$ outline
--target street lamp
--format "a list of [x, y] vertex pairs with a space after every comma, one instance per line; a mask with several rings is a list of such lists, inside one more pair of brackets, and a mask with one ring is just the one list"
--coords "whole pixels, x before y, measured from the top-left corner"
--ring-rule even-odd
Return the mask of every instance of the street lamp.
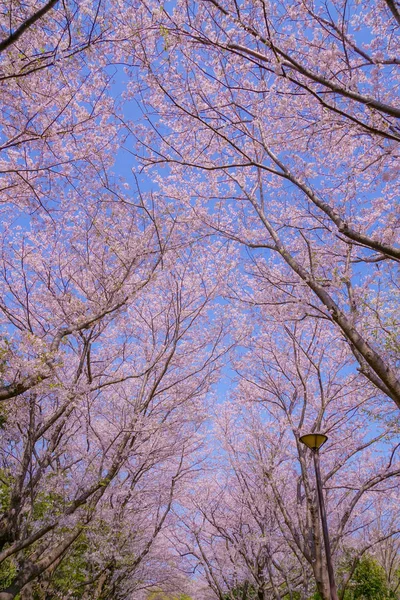
[[300, 437], [299, 441], [306, 445], [313, 453], [315, 471], [317, 487], [318, 502], [320, 511], [322, 526], [325, 550], [328, 574], [331, 600], [338, 600], [333, 568], [328, 529], [325, 505], [323, 495], [319, 456], [319, 450], [323, 444], [328, 440], [327, 436], [321, 433], [317, 432], [311, 434], [307, 434]]

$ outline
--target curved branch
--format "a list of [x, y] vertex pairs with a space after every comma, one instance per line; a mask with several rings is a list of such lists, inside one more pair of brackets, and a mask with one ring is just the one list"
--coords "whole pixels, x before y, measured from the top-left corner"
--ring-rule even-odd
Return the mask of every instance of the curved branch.
[[341, 234], [363, 246], [373, 249], [395, 260], [400, 261], [400, 248], [391, 245], [385, 244], [368, 236], [356, 231], [347, 223], [340, 216], [331, 206], [323, 200], [307, 185], [299, 180], [288, 168], [265, 144], [264, 147], [268, 155], [273, 161], [282, 171], [282, 175], [302, 191], [311, 201], [315, 205], [329, 217], [336, 226], [338, 230]]
[[49, 12], [58, 1], [59, 0], [49, 0], [42, 8], [37, 11], [30, 17], [21, 24], [16, 30], [0, 43], [0, 53], [16, 42], [33, 24], [41, 18], [48, 12]]
[[394, 17], [399, 25], [400, 25], [400, 13], [396, 5], [396, 4], [395, 0], [385, 0], [385, 1], [391, 12]]
[[358, 352], [379, 378], [387, 391], [389, 395], [400, 408], [400, 381], [394, 369], [384, 361], [382, 357], [375, 351], [356, 329], [353, 324], [346, 315], [339, 307], [330, 295], [294, 257], [287, 249], [279, 237], [277, 233], [267, 218], [264, 212], [250, 196], [249, 199], [266, 229], [271, 236], [276, 246], [276, 250], [288, 265], [315, 294], [328, 310], [331, 318], [341, 329], [352, 349], [356, 349], [355, 355], [358, 359]]

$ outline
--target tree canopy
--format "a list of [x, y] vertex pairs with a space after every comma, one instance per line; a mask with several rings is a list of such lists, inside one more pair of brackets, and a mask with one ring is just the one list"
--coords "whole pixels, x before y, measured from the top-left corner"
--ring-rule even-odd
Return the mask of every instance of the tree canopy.
[[329, 439], [321, 450], [321, 472], [339, 600], [400, 598], [399, 325], [399, 51], [400, 7], [397, 0], [173, 0], [1, 0], [0, 23], [0, 600], [331, 600], [312, 453], [298, 441], [304, 433], [322, 431]]

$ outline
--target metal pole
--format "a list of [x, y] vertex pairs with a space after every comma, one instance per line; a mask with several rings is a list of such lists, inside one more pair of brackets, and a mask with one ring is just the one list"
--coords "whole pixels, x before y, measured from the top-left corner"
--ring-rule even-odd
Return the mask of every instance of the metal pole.
[[338, 598], [333, 569], [332, 560], [329, 537], [326, 513], [323, 495], [321, 473], [320, 474], [319, 454], [318, 449], [313, 450], [317, 487], [319, 506], [321, 518], [324, 542], [329, 582], [331, 600], [338, 600]]

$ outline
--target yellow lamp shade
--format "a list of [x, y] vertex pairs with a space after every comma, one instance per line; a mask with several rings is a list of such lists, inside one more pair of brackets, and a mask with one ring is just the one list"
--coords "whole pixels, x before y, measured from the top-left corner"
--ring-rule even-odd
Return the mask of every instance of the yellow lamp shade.
[[327, 436], [319, 432], [307, 434], [300, 437], [299, 440], [309, 448], [313, 450], [317, 450], [328, 440]]

